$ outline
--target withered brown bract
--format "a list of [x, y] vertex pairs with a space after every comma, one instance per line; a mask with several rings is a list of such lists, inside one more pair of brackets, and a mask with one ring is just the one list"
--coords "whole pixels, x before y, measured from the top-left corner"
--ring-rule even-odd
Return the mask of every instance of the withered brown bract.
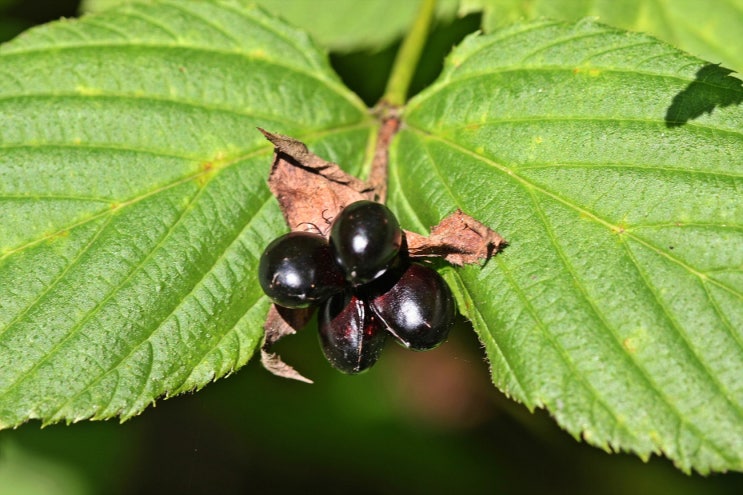
[[[273, 162], [268, 180], [269, 189], [277, 199], [287, 224], [292, 231], [315, 231], [327, 236], [333, 219], [346, 206], [362, 199], [383, 201], [386, 191], [387, 146], [398, 126], [387, 123], [381, 127], [379, 141], [383, 149], [376, 149], [372, 182], [366, 182], [344, 172], [339, 165], [325, 160], [309, 151], [305, 144], [293, 138], [259, 129], [275, 147]], [[404, 230], [410, 259], [439, 257], [455, 265], [474, 264], [487, 260], [507, 243], [500, 235], [458, 209], [432, 228], [429, 237]], [[261, 352], [264, 368], [279, 376], [312, 383], [273, 353], [268, 349], [281, 337], [294, 333], [306, 325], [314, 310], [280, 308], [274, 305], [269, 312], [264, 326], [265, 336]]]

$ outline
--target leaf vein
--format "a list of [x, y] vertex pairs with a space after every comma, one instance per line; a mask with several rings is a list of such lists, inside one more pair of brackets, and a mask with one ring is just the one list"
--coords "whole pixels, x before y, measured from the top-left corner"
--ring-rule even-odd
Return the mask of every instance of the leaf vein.
[[[560, 37], [548, 43], [543, 44], [526, 54], [522, 57], [521, 62], [528, 63], [527, 60], [534, 58], [539, 54], [551, 49], [557, 46], [569, 44], [579, 41], [606, 35], [608, 30], [603, 30]], [[614, 50], [619, 50], [626, 47], [623, 45], [618, 47], [614, 47]]]
[[78, 149], [102, 151], [120, 151], [131, 152], [139, 154], [145, 154], [157, 157], [172, 158], [177, 158], [190, 161], [203, 161], [203, 155], [175, 153], [173, 150], [162, 150], [134, 147], [130, 145], [123, 146], [112, 143], [100, 144], [85, 142], [78, 143], [45, 141], [47, 142], [30, 144], [21, 142], [17, 143], [0, 143], [0, 150], [22, 150], [26, 149], [35, 150], [48, 148], [66, 150], [70, 149], [74, 150]]
[[[527, 73], [550, 73], [567, 74], [570, 78], [574, 77], [574, 66], [545, 65], [524, 67], [508, 65], [497, 67], [492, 67], [485, 70], [471, 72], [454, 78], [450, 77], [431, 86], [425, 92], [418, 95], [411, 101], [413, 109], [420, 107], [422, 102], [438, 95], [440, 91], [451, 86], [476, 79], [522, 72]], [[675, 74], [666, 74], [633, 68], [627, 68], [595, 66], [594, 68], [601, 69], [603, 73], [638, 75], [665, 80], [676, 81], [688, 85], [694, 81], [694, 77]], [[700, 82], [716, 89], [730, 89], [704, 81]], [[698, 64], [690, 64], [702, 67]]]
[[642, 237], [631, 233], [627, 231], [626, 234], [634, 240], [646, 247], [660, 256], [665, 258], [681, 267], [691, 274], [695, 276], [703, 283], [707, 281], [714, 284], [740, 299], [743, 300], [743, 292], [740, 291], [716, 279], [708, 277], [704, 272], [700, 271], [689, 265], [679, 258], [666, 251], [664, 251]]
[[305, 46], [298, 44], [297, 41], [288, 36], [267, 23], [265, 18], [253, 15], [248, 15], [248, 12], [244, 10], [239, 10], [236, 6], [230, 5], [222, 5], [227, 9], [244, 16], [252, 22], [257, 23], [273, 34], [287, 42], [288, 44], [296, 49], [296, 53], [300, 54], [309, 64], [313, 68], [320, 70], [324, 68], [317, 60], [309, 56], [310, 50]]
[[[611, 326], [603, 313], [599, 310], [572, 264], [558, 241], [557, 236], [550, 223], [533, 190], [528, 190], [535, 210], [561, 263], [569, 273], [580, 296], [588, 305], [593, 313], [610, 334], [615, 345], [614, 349], [623, 360], [633, 366], [642, 378], [666, 403], [670, 409], [674, 410], [665, 397], [653, 387], [653, 383], [642, 366], [631, 356], [622, 351], [620, 340], [615, 329]], [[637, 435], [621, 420], [617, 412], [610, 408], [608, 403], [582, 373], [578, 373], [574, 367], [570, 365], [573, 374], [586, 384], [586, 389], [591, 390], [598, 402], [613, 416], [615, 425], [632, 437], [637, 439]], [[550, 338], [552, 346], [560, 346]], [[546, 329], [542, 328], [542, 334], [546, 333]], [[675, 411], [679, 417], [679, 412]]]
[[[181, 37], [177, 32], [171, 29], [171, 27], [155, 18], [146, 14], [140, 10], [136, 9], [137, 5], [126, 5], [125, 9], [120, 10], [117, 14], [123, 16], [143, 21], [151, 26], [160, 30], [169, 36], [175, 42], [180, 41]], [[127, 35], [125, 34], [126, 39], [132, 39]]]
[[[659, 115], [658, 119], [631, 117], [593, 116], [561, 115], [550, 116], [544, 115], [533, 116], [500, 118], [481, 121], [454, 126], [441, 128], [441, 135], [445, 136], [453, 131], [470, 130], [474, 124], [480, 127], [488, 125], [493, 125], [520, 123], [584, 122], [609, 124], [624, 123], [636, 123], [660, 125], [665, 130], [665, 117]], [[709, 135], [718, 135], [723, 134], [733, 136], [737, 138], [743, 135], [743, 131], [736, 130], [717, 127], [695, 120], [691, 120], [683, 126], [688, 130], [711, 131]]]
[[730, 178], [733, 179], [743, 179], [743, 173], [735, 173], [727, 171], [708, 170], [692, 169], [663, 165], [611, 162], [582, 163], [578, 162], [557, 162], [553, 163], [532, 163], [522, 166], [518, 166], [518, 171], [530, 170], [553, 169], [604, 169], [652, 171], [669, 172], [687, 175], [699, 175]]
[[[75, 324], [62, 341], [61, 341], [35, 365], [34, 369], [50, 359], [63, 344], [73, 338], [105, 305], [111, 299], [138, 273], [171, 236], [177, 226], [180, 225], [191, 206], [201, 195], [206, 188], [202, 187], [192, 196], [187, 204], [182, 208], [178, 217], [166, 230], [153, 248], [137, 263], [132, 265], [129, 272], [119, 284], [110, 291], [102, 301]], [[62, 409], [105, 377], [108, 373], [102, 373], [82, 389], [72, 395], [48, 416], [54, 416]], [[129, 353], [120, 358], [114, 368], [130, 356], [138, 349], [139, 345], [130, 347]], [[19, 384], [30, 372], [22, 374], [14, 384]]]
[[[85, 18], [83, 22], [88, 25], [89, 25], [105, 30], [122, 38], [122, 40], [129, 40], [129, 33], [119, 28], [114, 24], [105, 21], [98, 17], [91, 16]], [[121, 15], [123, 16], [127, 14]]]
[[[646, 271], [642, 267], [627, 243], [622, 243], [624, 249], [652, 296], [676, 335], [677, 335], [688, 353], [709, 382], [715, 386], [715, 390], [727, 392], [726, 388], [719, 381], [691, 345], [686, 334], [677, 320], [671, 313], [667, 305], [662, 299], [657, 289], [652, 283]], [[698, 438], [707, 441], [722, 457], [731, 462], [735, 459], [727, 454], [725, 450], [709, 440], [698, 428], [681, 414], [676, 407], [671, 406], [676, 412], [682, 424], [693, 430]], [[739, 419], [743, 419], [743, 411], [739, 405], [731, 401], [728, 392], [719, 394], [731, 408]], [[662, 394], [667, 404], [671, 405], [670, 400]]]
[[[110, 213], [111, 209], [108, 208], [81, 220], [65, 226], [54, 232], [9, 250], [0, 255], [0, 261], [16, 253], [38, 244], [63, 232], [68, 231], [93, 221], [102, 216]], [[133, 197], [118, 203], [118, 208], [120, 208], [136, 203], [149, 197], [198, 178], [213, 173], [209, 170], [200, 170], [200, 171], [165, 184], [155, 189]], [[222, 168], [226, 168], [240, 162], [255, 156], [271, 151], [271, 149], [265, 146], [253, 150], [222, 164]]]
[[359, 110], [366, 112], [366, 108], [360, 100], [336, 79], [329, 76], [326, 71], [317, 70], [313, 72], [296, 66], [284, 63], [277, 59], [272, 59], [261, 56], [257, 56], [245, 51], [208, 48], [194, 45], [158, 43], [138, 41], [134, 43], [130, 41], [122, 42], [112, 42], [93, 42], [82, 44], [70, 44], [59, 46], [36, 48], [28, 48], [6, 53], [0, 53], [0, 58], [15, 56], [21, 56], [33, 53], [46, 53], [52, 56], [52, 51], [56, 54], [62, 51], [82, 49], [130, 48], [152, 49], [162, 58], [164, 49], [188, 50], [192, 52], [201, 53], [212, 56], [219, 55], [239, 58], [252, 63], [261, 63], [280, 68], [289, 72], [301, 75], [326, 87], [341, 97], [352, 106]]
[[467, 52], [465, 58], [457, 62], [456, 66], [452, 66], [446, 78], [447, 81], [451, 80], [453, 76], [457, 76], [457, 69], [470, 59], [476, 56], [481, 52], [490, 48], [496, 44], [503, 44], [504, 41], [516, 38], [525, 34], [561, 24], [559, 21], [544, 21], [540, 23], [535, 23], [528, 25], [526, 29], [521, 29], [518, 31], [513, 31], [504, 34], [500, 33], [495, 33], [490, 35], [490, 39], [484, 40], [480, 37], [480, 46]]
[[209, 104], [203, 101], [192, 100], [183, 98], [170, 98], [163, 96], [151, 95], [142, 95], [131, 93], [119, 93], [109, 92], [92, 95], [73, 92], [52, 92], [43, 93], [11, 95], [7, 94], [0, 96], [0, 103], [17, 100], [48, 99], [58, 102], [63, 98], [72, 101], [78, 100], [83, 101], [89, 100], [94, 101], [117, 100], [130, 101], [147, 105], [153, 103], [164, 103], [173, 105], [174, 107], [193, 108], [253, 119], [259, 119], [278, 125], [283, 122], [279, 116], [260, 112], [254, 109], [247, 111], [239, 109], [234, 106]]
[[110, 216], [102, 221], [100, 226], [93, 235], [90, 240], [70, 261], [64, 269], [30, 302], [26, 308], [17, 314], [13, 319], [9, 321], [5, 328], [0, 335], [9, 329], [24, 317], [53, 289], [60, 283], [71, 269], [78, 264], [84, 255], [89, 251], [101, 234], [108, 226], [113, 216]]

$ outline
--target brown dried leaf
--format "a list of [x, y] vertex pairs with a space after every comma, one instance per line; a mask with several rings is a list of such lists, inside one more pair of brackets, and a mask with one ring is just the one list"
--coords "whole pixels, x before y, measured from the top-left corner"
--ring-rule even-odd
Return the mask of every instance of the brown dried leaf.
[[448, 262], [458, 266], [477, 263], [482, 260], [486, 261], [506, 244], [505, 240], [496, 232], [461, 211], [457, 211], [443, 219], [439, 224], [433, 227], [428, 237], [406, 231], [406, 238], [410, 257], [442, 257]]
[[[336, 164], [325, 160], [310, 152], [302, 142], [289, 137], [259, 129], [276, 148], [268, 183], [271, 191], [277, 199], [288, 226], [294, 231], [316, 231], [327, 237], [333, 219], [345, 206], [362, 199], [374, 200], [384, 198], [386, 187], [387, 148], [399, 125], [399, 120], [394, 116], [385, 120], [380, 132], [374, 160], [374, 185], [360, 180], [346, 173]], [[452, 264], [460, 265], [487, 260], [506, 243], [496, 232], [458, 210], [432, 228], [429, 237], [406, 231], [408, 251], [411, 257], [442, 257]], [[261, 353], [262, 363], [267, 370], [276, 375], [313, 383], [268, 350], [276, 341], [303, 328], [312, 316], [313, 310], [295, 310], [272, 305], [265, 324], [265, 338]]]
[[310, 152], [304, 144], [292, 138], [259, 129], [275, 146], [274, 160], [268, 182], [270, 189], [279, 202], [283, 214], [290, 229], [303, 231], [314, 230], [326, 236], [332, 219], [347, 205], [359, 200], [366, 199], [373, 200], [375, 196], [374, 188], [369, 184], [344, 172], [337, 164], [327, 161]]
[[284, 378], [292, 379], [312, 384], [314, 382], [300, 374], [291, 366], [283, 362], [277, 354], [268, 352], [264, 349], [261, 349], [261, 362], [265, 369], [277, 376]]
[[265, 332], [263, 344], [261, 350], [261, 361], [265, 369], [278, 376], [294, 379], [312, 384], [311, 381], [283, 362], [277, 354], [269, 352], [270, 347], [277, 341], [285, 336], [294, 334], [308, 323], [314, 312], [314, 308], [300, 309], [285, 308], [274, 304], [269, 310], [264, 327]]
[[302, 329], [310, 320], [314, 312], [314, 308], [296, 309], [285, 308], [277, 305], [272, 305], [267, 316], [266, 322], [264, 325], [265, 332], [264, 343], [264, 348], [268, 348], [281, 338], [287, 335], [291, 335]]

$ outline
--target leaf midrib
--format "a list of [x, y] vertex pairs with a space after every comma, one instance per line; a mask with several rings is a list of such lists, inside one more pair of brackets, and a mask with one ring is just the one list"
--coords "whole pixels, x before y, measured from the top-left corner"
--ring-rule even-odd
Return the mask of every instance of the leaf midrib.
[[[143, 104], [153, 103], [166, 104], [178, 108], [191, 108], [256, 120], [272, 122], [276, 125], [285, 125], [283, 120], [277, 115], [259, 112], [252, 108], [242, 111], [235, 107], [201, 103], [194, 100], [171, 98], [149, 94], [145, 95], [139, 95], [135, 93], [125, 93], [103, 92], [95, 94], [87, 94], [83, 92], [65, 91], [58, 92], [34, 93], [19, 95], [0, 95], [0, 105], [6, 102], [11, 102], [15, 100], [43, 100], [47, 99], [59, 102], [82, 101], [90, 100], [96, 103], [108, 101], [130, 101]], [[307, 126], [312, 123], [300, 123], [293, 125]], [[0, 144], [0, 150], [8, 145]], [[27, 142], [22, 145], [28, 147]], [[135, 106], [130, 108], [135, 111]]]
[[[604, 219], [594, 212], [582, 207], [559, 195], [546, 189], [518, 174], [516, 170], [508, 168], [488, 158], [478, 154], [444, 137], [430, 133], [412, 126], [407, 128], [428, 139], [436, 140], [456, 150], [488, 165], [520, 183], [527, 190], [535, 190], [546, 196], [551, 198], [579, 213], [582, 217], [592, 220], [613, 232], [628, 236], [660, 255], [665, 257], [702, 281], [707, 280], [715, 281], [702, 272], [695, 269], [669, 253], [659, 250], [654, 246], [646, 243], [642, 238], [632, 234], [631, 230], [622, 225], [616, 225]], [[717, 281], [720, 287], [743, 300], [743, 294], [721, 282]]]
[[278, 60], [260, 56], [254, 56], [247, 52], [236, 50], [217, 49], [195, 45], [177, 44], [168, 44], [160, 42], [133, 42], [125, 40], [119, 43], [115, 42], [92, 42], [31, 49], [26, 49], [8, 52], [0, 52], [0, 59], [6, 64], [6, 60], [17, 56], [22, 58], [31, 55], [40, 55], [46, 57], [52, 57], [64, 51], [89, 50], [101, 50], [100, 54], [106, 54], [105, 49], [119, 49], [123, 48], [127, 50], [146, 49], [151, 50], [160, 57], [166, 55], [168, 50], [191, 52], [213, 56], [219, 55], [231, 58], [235, 57], [242, 60], [241, 64], [263, 64], [282, 69], [288, 72], [298, 74], [308, 79], [319, 82], [341, 97], [353, 107], [363, 112], [367, 110], [362, 101], [344, 85], [333, 77], [329, 77], [328, 68], [317, 68], [312, 66], [309, 70], [288, 64], [282, 63]]
[[[70, 224], [66, 225], [51, 233], [20, 245], [0, 254], [0, 263], [6, 258], [28, 248], [88, 223], [120, 209], [129, 206], [159, 193], [193, 180], [197, 180], [209, 174], [218, 174], [224, 169], [256, 157], [262, 154], [272, 152], [273, 148], [267, 143], [228, 159], [223, 159], [213, 163], [213, 167], [201, 170], [164, 184], [156, 188], [124, 200], [114, 200], [115, 208], [110, 207]], [[318, 129], [302, 134], [300, 139], [306, 141], [331, 134], [340, 133], [369, 127], [375, 122], [369, 118], [359, 122], [355, 122], [348, 125], [331, 127], [324, 129]], [[141, 151], [122, 147], [114, 149], [123, 149], [129, 151]], [[108, 149], [104, 145], [95, 149]], [[208, 157], [198, 161], [209, 161]]]
[[[315, 73], [298, 69], [289, 65], [274, 63], [273, 61], [262, 58], [242, 57], [247, 58], [257, 64], [263, 64], [278, 68], [290, 73], [294, 73], [321, 84], [339, 97], [362, 115], [367, 115], [368, 109], [358, 98], [341, 84], [329, 78], [319, 77], [320, 73]], [[23, 97], [42, 96], [87, 96], [93, 98], [99, 98], [111, 95], [123, 97], [159, 100], [170, 102], [180, 102], [208, 109], [213, 107], [186, 98], [179, 99], [150, 94], [135, 95], [136, 89], [132, 89], [132, 93], [119, 93], [101, 89], [92, 94], [88, 94], [84, 92], [66, 91], [23, 92], [18, 94], [6, 93], [0, 95], [0, 101]], [[219, 105], [212, 108], [220, 110], [236, 110], [231, 106], [223, 106]], [[22, 83], [17, 77], [12, 78], [22, 87]], [[8, 56], [0, 55], [0, 62]], [[214, 51], [203, 50], [211, 55]], [[3, 70], [2, 74], [8, 74], [7, 70]], [[130, 47], [133, 45], [121, 45], [125, 47]], [[86, 49], [92, 45], [84, 45]], [[157, 48], [157, 44], [150, 47]], [[224, 54], [236, 55], [228, 52]]]
[[[496, 257], [497, 263], [508, 282], [544, 337], [558, 354], [561, 360], [567, 367], [572, 377], [576, 377], [583, 387], [602, 407], [609, 414], [614, 418], [614, 425], [630, 437], [637, 439], [636, 435], [619, 416], [606, 400], [576, 367], [575, 362], [547, 329], [546, 325], [521, 287], [511, 275], [511, 272], [501, 258]], [[532, 199], [538, 214], [542, 221], [561, 262], [574, 277], [574, 281], [580, 279], [575, 276], [572, 266], [567, 260], [562, 250], [557, 243], [554, 235], [534, 195], [537, 188], [531, 188], [525, 187], [526, 191]], [[585, 288], [579, 284], [578, 286], [583, 300], [587, 302], [596, 316], [611, 332], [615, 346], [621, 350], [621, 345], [613, 328], [609, 326], [607, 320], [587, 295]], [[619, 355], [626, 361], [629, 360], [647, 383], [652, 384], [644, 369], [637, 364], [632, 357], [620, 351]], [[429, 162], [433, 164], [441, 183], [446, 185], [446, 180], [442, 175], [435, 159], [430, 154], [426, 148], [429, 158]], [[681, 414], [668, 400], [663, 394], [658, 393], [662, 400], [676, 416], [684, 420]], [[461, 200], [447, 187], [447, 192], [454, 201], [461, 206]], [[717, 446], [711, 443], [715, 450], [720, 450]], [[510, 175], [518, 180], [519, 176]], [[652, 390], [658, 390], [655, 386]]]
[[624, 171], [629, 170], [667, 172], [676, 174], [691, 175], [713, 176], [716, 178], [743, 179], [743, 173], [737, 174], [731, 172], [725, 171], [694, 169], [676, 167], [661, 165], [631, 163], [611, 162], [572, 162], [560, 160], [552, 163], [547, 162], [543, 163], [531, 162], [526, 165], [520, 165], [515, 169], [518, 171], [525, 171], [554, 169], [567, 170], [572, 169], [613, 170]]
[[[696, 436], [702, 439], [729, 462], [735, 460], [727, 455], [726, 450], [702, 434], [698, 427], [689, 421], [650, 376], [645, 368], [629, 353], [623, 351], [621, 340], [616, 330], [592, 299], [561, 246], [557, 241], [557, 237], [535, 194], [535, 188], [528, 191], [535, 209], [550, 239], [551, 244], [558, 256], [563, 267], [569, 272], [582, 299], [611, 335], [614, 349], [627, 365], [633, 367], [647, 385], [673, 413], [685, 427], [694, 432]], [[671, 315], [656, 290], [627, 247], [626, 242], [621, 243], [646, 286], [663, 312], [665, 318], [683, 342], [686, 349], [701, 368], [704, 374], [718, 389], [727, 393], [727, 388], [722, 386], [706, 365], [693, 349], [677, 321]], [[619, 424], [630, 436], [637, 437], [626, 426], [604, 400], [600, 398], [599, 400], [615, 419], [615, 423]], [[588, 389], [593, 391], [594, 396], [601, 397], [597, 390], [585, 381], [584, 376], [576, 371], [568, 357], [564, 355], [564, 361], [571, 363], [571, 370], [574, 376], [578, 376]], [[743, 419], [743, 411], [740, 406], [730, 400], [729, 394], [725, 393], [724, 397], [729, 406], [734, 410], [739, 419]], [[553, 341], [552, 336], [542, 328], [542, 332], [552, 344], [562, 352], [563, 348]], [[538, 315], [530, 304], [529, 309], [535, 319]], [[520, 291], [518, 284], [509, 277], [513, 287]], [[501, 264], [502, 269], [507, 272], [505, 265]]]

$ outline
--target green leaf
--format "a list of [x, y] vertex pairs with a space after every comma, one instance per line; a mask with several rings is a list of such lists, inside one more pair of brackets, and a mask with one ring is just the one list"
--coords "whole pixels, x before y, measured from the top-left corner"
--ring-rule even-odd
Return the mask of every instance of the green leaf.
[[268, 303], [256, 281], [256, 261], [264, 246], [287, 227], [265, 183], [273, 151], [256, 126], [304, 138], [317, 153], [347, 165], [357, 174], [369, 162], [367, 142], [377, 132], [362, 103], [339, 83], [319, 49], [306, 36], [258, 10], [230, 2], [178, 1], [131, 5], [76, 21], [60, 21], [28, 32], [0, 49], [0, 276], [0, 427], [12, 427], [33, 417], [48, 422], [135, 415], [158, 397], [195, 389], [244, 365], [259, 344]]
[[[419, 1], [379, 0], [369, 1], [347, 0], [240, 0], [244, 5], [257, 4], [269, 11], [306, 30], [321, 44], [335, 51], [343, 51], [379, 49], [389, 44], [404, 34], [415, 18], [419, 7]], [[98, 12], [133, 0], [83, 0], [82, 11]], [[454, 16], [459, 0], [439, 0], [437, 8], [438, 18], [450, 18]]]
[[403, 114], [406, 124], [392, 147], [390, 203], [403, 223], [423, 230], [457, 207], [500, 232], [510, 245], [482, 268], [473, 266], [447, 273], [458, 294], [460, 309], [472, 321], [488, 353], [495, 385], [530, 408], [546, 407], [568, 432], [606, 450], [630, 450], [646, 458], [652, 453], [668, 455], [681, 470], [743, 470], [743, 119], [741, 83], [725, 70], [686, 55], [647, 36], [622, 32], [589, 22], [567, 25], [545, 21], [515, 26], [486, 36], [471, 36], [453, 52], [439, 81], [411, 101]]
[[680, 48], [707, 60], [728, 66], [743, 73], [743, 50], [739, 49], [743, 35], [743, 0], [714, 0], [701, 2], [697, 0], [677, 0], [666, 2], [646, 0], [534, 0], [527, 2], [520, 0], [462, 0], [461, 12], [484, 10], [483, 27], [487, 32], [517, 21], [544, 17], [560, 20], [575, 21], [583, 17], [594, 16], [601, 22], [625, 29], [649, 33]]
[[[117, 7], [126, 3], [130, 3], [135, 0], [81, 0], [79, 10], [82, 13], [99, 13], [112, 8]], [[140, 0], [140, 3], [144, 3], [145, 0]]]

